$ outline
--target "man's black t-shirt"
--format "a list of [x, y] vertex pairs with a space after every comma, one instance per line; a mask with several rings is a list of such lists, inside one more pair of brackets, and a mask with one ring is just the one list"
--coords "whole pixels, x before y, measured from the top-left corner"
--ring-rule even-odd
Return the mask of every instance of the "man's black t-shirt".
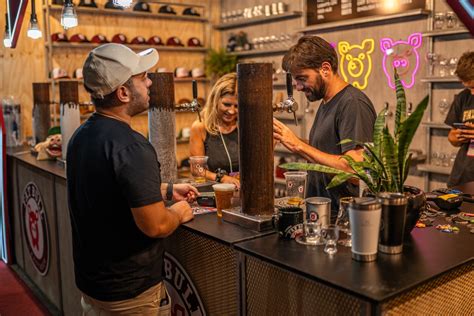
[[[467, 154], [469, 146], [469, 142], [461, 145], [457, 154], [456, 157], [451, 174], [448, 181], [448, 186], [450, 187], [459, 185], [474, 181], [474, 157], [468, 156]], [[445, 121], [446, 124], [451, 126], [455, 123], [474, 122], [474, 97], [469, 89], [466, 89], [456, 96]]]
[[[328, 103], [320, 105], [310, 132], [309, 139], [309, 144], [314, 147], [324, 152], [335, 155], [341, 155], [346, 152], [355, 148], [357, 145], [353, 142], [341, 145], [340, 141], [347, 139], [360, 142], [367, 142], [372, 141], [373, 128], [376, 120], [376, 112], [369, 98], [359, 90], [351, 85], [348, 85], [334, 96]], [[339, 198], [347, 196], [358, 196], [358, 187], [347, 182], [329, 190], [326, 187], [332, 179], [333, 175], [316, 172], [309, 172], [308, 177], [308, 197], [314, 196], [318, 196], [331, 198], [332, 208], [333, 211], [337, 210], [339, 203]]]
[[69, 142], [67, 152], [67, 177], [68, 195], [72, 232], [76, 283], [79, 289], [93, 298], [104, 301], [114, 301], [132, 298], [161, 281], [163, 247], [161, 239], [150, 238], [140, 231], [134, 220], [131, 209], [162, 201], [160, 170], [155, 151], [146, 138], [131, 129], [126, 123], [97, 114], [95, 114], [77, 130]]

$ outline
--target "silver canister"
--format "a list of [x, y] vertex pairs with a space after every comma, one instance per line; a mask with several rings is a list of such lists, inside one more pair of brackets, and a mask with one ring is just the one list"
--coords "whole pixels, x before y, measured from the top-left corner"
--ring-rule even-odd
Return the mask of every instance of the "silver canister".
[[361, 198], [354, 198], [353, 202], [349, 204], [349, 216], [351, 225], [352, 239], [352, 257], [354, 260], [366, 262], [377, 260], [377, 248], [379, 237], [381, 214], [381, 204], [379, 199], [368, 197], [363, 197]]
[[379, 194], [378, 196], [382, 204], [382, 209], [378, 250], [381, 252], [389, 254], [398, 254], [402, 252], [403, 248], [403, 241], [408, 199], [403, 195], [405, 194], [384, 192]]
[[320, 197], [312, 197], [305, 199], [306, 209], [306, 220], [313, 222], [319, 222], [322, 226], [326, 226], [330, 224], [331, 202], [330, 198]]

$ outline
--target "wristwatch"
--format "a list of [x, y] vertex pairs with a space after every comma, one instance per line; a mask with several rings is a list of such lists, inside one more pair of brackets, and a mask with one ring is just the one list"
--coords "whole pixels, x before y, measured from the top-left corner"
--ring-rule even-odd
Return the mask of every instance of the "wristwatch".
[[173, 197], [173, 183], [169, 182], [167, 187], [166, 194], [166, 199], [169, 201], [171, 201]]
[[215, 181], [219, 183], [221, 182], [223, 177], [226, 175], [226, 171], [224, 169], [218, 168], [216, 171], [216, 176]]

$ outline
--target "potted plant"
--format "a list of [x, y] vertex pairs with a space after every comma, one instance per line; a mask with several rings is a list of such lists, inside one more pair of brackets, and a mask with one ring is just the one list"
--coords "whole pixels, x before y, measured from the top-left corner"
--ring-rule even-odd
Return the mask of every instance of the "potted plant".
[[228, 54], [224, 49], [216, 50], [210, 49], [205, 59], [205, 65], [206, 73], [211, 79], [213, 81], [228, 73], [236, 71], [237, 60], [237, 56]]
[[[417, 188], [403, 185], [407, 178], [412, 156], [409, 152], [409, 147], [418, 128], [428, 104], [428, 95], [423, 99], [410, 116], [406, 113], [406, 96], [398, 75], [395, 70], [396, 95], [397, 103], [393, 134], [385, 123], [385, 109], [378, 114], [374, 127], [372, 144], [353, 141], [364, 148], [363, 161], [357, 163], [352, 157], [345, 155], [341, 157], [346, 160], [353, 171], [352, 173], [314, 163], [287, 163], [279, 166], [286, 169], [315, 171], [333, 174], [335, 175], [327, 187], [327, 189], [335, 187], [352, 178], [357, 178], [367, 185], [368, 194], [376, 195], [380, 192], [396, 192], [405, 193], [409, 199], [407, 212], [406, 227], [407, 232], [411, 231], [419, 218], [422, 209], [427, 201], [423, 191]], [[354, 140], [346, 139], [341, 141], [341, 145]]]

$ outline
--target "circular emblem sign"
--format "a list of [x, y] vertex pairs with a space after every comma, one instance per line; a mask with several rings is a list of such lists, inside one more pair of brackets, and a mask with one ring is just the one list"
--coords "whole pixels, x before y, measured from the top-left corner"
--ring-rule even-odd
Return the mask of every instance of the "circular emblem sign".
[[45, 212], [41, 194], [38, 188], [34, 182], [29, 182], [24, 189], [22, 197], [22, 204], [23, 230], [25, 235], [26, 243], [31, 258], [35, 267], [42, 276], [46, 275], [49, 268], [50, 245], [49, 238], [49, 230], [46, 213]]
[[165, 251], [164, 255], [163, 276], [167, 291], [171, 298], [172, 305], [171, 310], [171, 315], [190, 316], [205, 316], [206, 314], [205, 310], [199, 295], [191, 279], [177, 260], [169, 253]]

